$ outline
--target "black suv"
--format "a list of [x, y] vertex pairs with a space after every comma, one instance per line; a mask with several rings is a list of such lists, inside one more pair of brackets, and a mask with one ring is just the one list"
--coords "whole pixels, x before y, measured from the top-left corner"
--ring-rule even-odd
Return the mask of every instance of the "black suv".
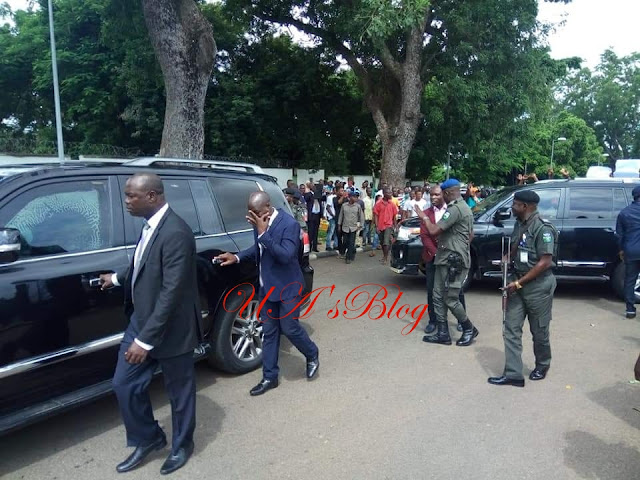
[[[198, 256], [198, 279], [202, 311], [202, 345], [194, 352], [195, 358], [206, 358], [215, 367], [233, 373], [247, 372], [260, 366], [262, 350], [261, 326], [256, 318], [257, 290], [251, 305], [239, 316], [240, 297], [233, 293], [222, 308], [226, 293], [243, 282], [256, 283], [256, 267], [245, 263], [228, 267], [213, 265], [211, 259], [220, 252], [241, 250], [255, 243], [253, 230], [246, 220], [247, 198], [252, 191], [263, 190], [270, 194], [273, 206], [291, 212], [275, 178], [266, 175], [207, 168], [143, 168], [113, 164], [60, 166], [53, 165], [0, 167], [0, 434], [66, 408], [72, 407], [110, 392], [117, 351], [126, 323], [123, 311], [123, 293], [121, 288], [101, 291], [98, 280], [99, 274], [129, 266], [141, 228], [141, 219], [132, 217], [125, 211], [123, 191], [127, 178], [137, 171], [153, 171], [163, 178], [168, 203], [192, 228], [196, 241]], [[312, 290], [313, 270], [301, 245], [300, 259], [307, 291]], [[251, 285], [244, 285], [246, 299], [251, 293]]]
[[[553, 271], [560, 280], [609, 282], [619, 296], [623, 297], [624, 264], [619, 260], [615, 232], [617, 213], [632, 201], [632, 189], [640, 184], [637, 180], [623, 179], [600, 180], [584, 179], [570, 180], [547, 180], [528, 185], [504, 188], [489, 196], [474, 209], [474, 238], [471, 245], [472, 267], [467, 284], [473, 279], [500, 277], [501, 236], [511, 234], [515, 221], [511, 214], [511, 208], [514, 192], [521, 189], [534, 190], [540, 197], [538, 208], [542, 217], [552, 221], [560, 233], [557, 267]], [[422, 244], [419, 237], [419, 219], [413, 218], [405, 221], [398, 227], [397, 240], [393, 245], [390, 266], [395, 273], [414, 274], [424, 270], [421, 261]]]

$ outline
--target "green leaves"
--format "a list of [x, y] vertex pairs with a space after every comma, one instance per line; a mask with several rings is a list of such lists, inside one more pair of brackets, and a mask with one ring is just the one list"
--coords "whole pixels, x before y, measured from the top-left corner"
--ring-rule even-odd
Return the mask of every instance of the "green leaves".
[[640, 56], [639, 52], [620, 59], [614, 52], [606, 50], [601, 57], [601, 62], [593, 73], [587, 68], [574, 71], [561, 83], [558, 88], [563, 106], [576, 115], [582, 118], [595, 130], [598, 140], [610, 156], [609, 160], [613, 163], [618, 158], [640, 158]]
[[417, 27], [423, 22], [431, 2], [428, 0], [362, 0], [357, 19], [363, 26], [363, 33], [369, 36], [374, 42], [385, 41], [399, 32], [405, 32]]

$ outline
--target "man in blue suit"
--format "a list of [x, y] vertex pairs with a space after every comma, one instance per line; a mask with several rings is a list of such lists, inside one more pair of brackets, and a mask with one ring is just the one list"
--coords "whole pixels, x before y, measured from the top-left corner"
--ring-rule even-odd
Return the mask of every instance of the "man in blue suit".
[[308, 379], [313, 379], [319, 369], [318, 348], [298, 321], [300, 307], [294, 308], [299, 302], [304, 279], [298, 261], [300, 242], [300, 227], [297, 221], [285, 211], [273, 208], [270, 204], [270, 196], [264, 192], [253, 192], [249, 198], [247, 220], [253, 225], [256, 238], [256, 244], [236, 254], [224, 253], [215, 258], [222, 261], [221, 267], [244, 261], [251, 261], [257, 265], [260, 285], [259, 292], [260, 299], [267, 297], [260, 314], [264, 332], [263, 349], [263, 379], [249, 392], [253, 396], [260, 395], [278, 386], [278, 357], [281, 332], [285, 335], [291, 342], [307, 359], [306, 375]]

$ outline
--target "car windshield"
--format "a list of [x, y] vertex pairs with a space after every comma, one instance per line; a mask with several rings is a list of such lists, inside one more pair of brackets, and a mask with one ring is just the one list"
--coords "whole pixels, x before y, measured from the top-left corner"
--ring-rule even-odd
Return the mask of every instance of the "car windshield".
[[484, 214], [513, 193], [518, 187], [513, 186], [511, 187], [506, 187], [490, 195], [485, 199], [481, 202], [476, 205], [472, 210], [475, 219]]

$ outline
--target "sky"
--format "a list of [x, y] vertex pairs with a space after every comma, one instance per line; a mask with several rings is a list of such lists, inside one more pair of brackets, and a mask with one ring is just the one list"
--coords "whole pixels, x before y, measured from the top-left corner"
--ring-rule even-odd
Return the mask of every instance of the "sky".
[[[558, 3], [550, 3], [539, 0], [539, 19], [559, 25], [549, 38], [549, 44], [551, 48], [551, 56], [555, 58], [563, 58], [577, 56], [585, 60], [584, 65], [592, 69], [598, 64], [600, 56], [607, 48], [611, 48], [619, 56], [625, 56], [633, 52], [640, 52], [640, 36], [637, 31], [640, 14], [640, 0], [573, 0], [570, 4]], [[0, 0], [7, 1], [13, 10], [26, 8], [28, 0]]]
[[552, 57], [557, 59], [575, 56], [585, 59], [584, 67], [594, 68], [599, 62], [600, 56], [607, 48], [611, 48], [618, 56], [625, 56], [635, 52], [640, 52], [640, 36], [637, 29], [640, 16], [640, 2], [636, 0], [574, 0], [566, 5], [562, 3], [550, 3], [539, 0], [539, 20], [555, 23], [565, 21], [564, 25], [557, 27], [556, 32], [551, 35], [549, 39]]

